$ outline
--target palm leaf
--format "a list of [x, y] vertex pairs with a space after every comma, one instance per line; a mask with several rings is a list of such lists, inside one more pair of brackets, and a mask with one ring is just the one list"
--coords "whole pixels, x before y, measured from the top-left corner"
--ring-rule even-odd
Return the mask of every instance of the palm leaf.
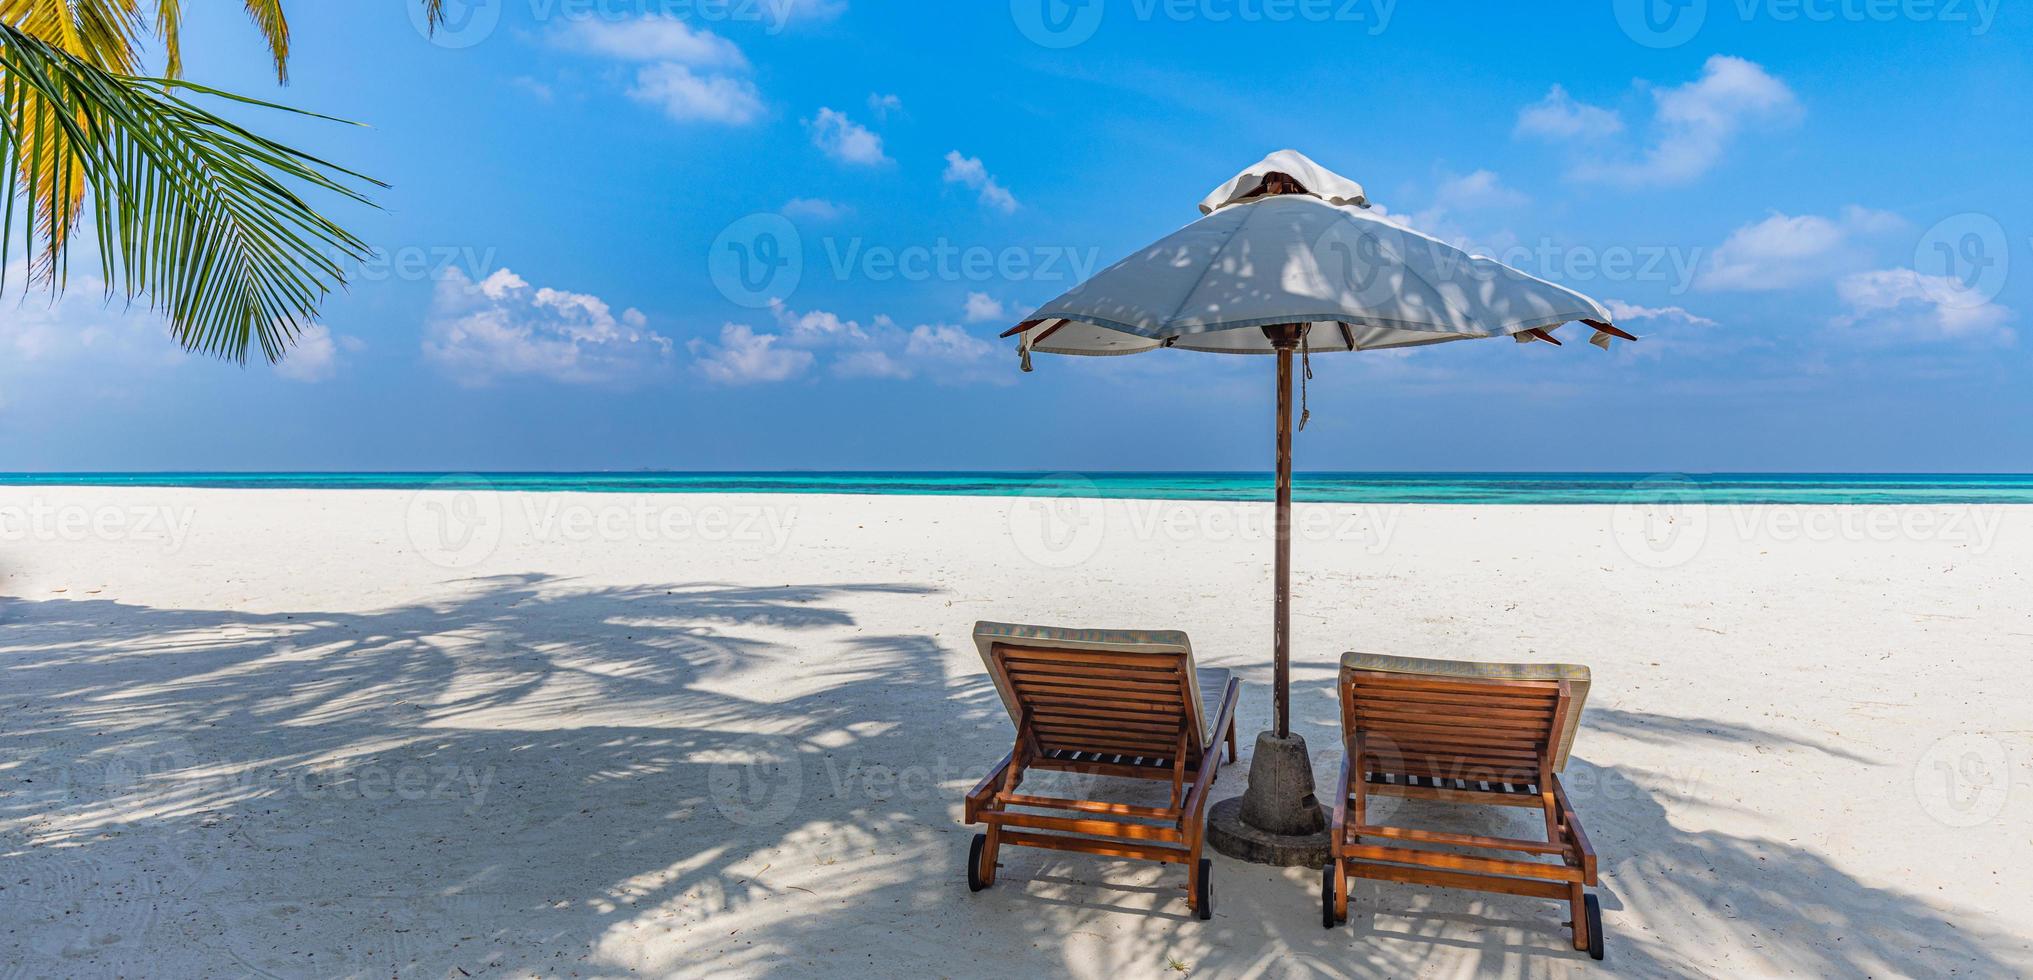
[[[7, 256], [18, 232], [27, 249], [50, 254], [50, 288], [62, 289], [69, 238], [46, 229], [73, 227], [84, 210], [93, 218], [105, 286], [165, 314], [178, 341], [188, 349], [243, 362], [255, 346], [273, 362], [314, 318], [324, 297], [346, 280], [340, 262], [369, 255], [366, 244], [316, 211], [298, 192], [322, 192], [369, 204], [358, 186], [379, 182], [252, 133], [193, 102], [198, 95], [288, 113], [299, 111], [169, 78], [142, 78], [108, 71], [6, 23], [0, 23], [0, 172], [6, 200], [0, 231], [0, 290]], [[84, 201], [54, 190], [73, 180], [89, 189]], [[17, 204], [28, 212], [17, 226]]]
[[[0, 22], [11, 24], [92, 65], [113, 72], [131, 74], [138, 70], [137, 43], [145, 27], [135, 0], [0, 0]], [[65, 196], [71, 206], [60, 213], [75, 214], [86, 190], [74, 162], [57, 156], [66, 150], [62, 139], [38, 141], [29, 136], [22, 142], [38, 148], [42, 173], [59, 175], [38, 185], [39, 194]], [[40, 234], [46, 247], [33, 257], [32, 273], [43, 276], [53, 273], [55, 246], [72, 232], [71, 225], [55, 223], [59, 209], [42, 210]], [[37, 112], [23, 115], [32, 122], [40, 116]]]
[[147, 27], [135, 0], [0, 0], [0, 21], [13, 26], [99, 68], [118, 73], [135, 73], [138, 69], [138, 43]]

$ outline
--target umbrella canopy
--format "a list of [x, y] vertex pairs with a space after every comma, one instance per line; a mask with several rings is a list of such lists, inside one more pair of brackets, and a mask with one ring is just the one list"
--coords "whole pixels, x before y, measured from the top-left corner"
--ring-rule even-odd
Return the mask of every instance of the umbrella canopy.
[[1222, 353], [1272, 353], [1276, 347], [1262, 327], [1303, 323], [1302, 344], [1311, 353], [1387, 349], [1497, 336], [1553, 341], [1551, 330], [1574, 320], [1595, 327], [1593, 342], [1606, 347], [1611, 337], [1633, 338], [1610, 325], [1610, 312], [1588, 297], [1421, 233], [1367, 209], [1361, 186], [1288, 149], [1274, 154], [1220, 186], [1200, 206], [1206, 216], [1117, 263], [1047, 304], [1006, 335], [1022, 334], [1021, 351], [1089, 355], [1131, 354], [1166, 347]]

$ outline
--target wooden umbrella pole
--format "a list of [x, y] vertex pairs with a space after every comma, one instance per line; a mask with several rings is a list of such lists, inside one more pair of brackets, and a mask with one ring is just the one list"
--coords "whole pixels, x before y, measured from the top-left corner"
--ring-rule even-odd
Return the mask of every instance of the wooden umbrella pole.
[[1290, 736], [1289, 707], [1292, 463], [1291, 450], [1292, 435], [1293, 351], [1298, 343], [1301, 327], [1295, 324], [1266, 328], [1275, 349], [1277, 380], [1276, 432], [1277, 458], [1275, 501], [1276, 549], [1274, 567], [1275, 590], [1274, 609], [1274, 729], [1276, 737], [1282, 740]]

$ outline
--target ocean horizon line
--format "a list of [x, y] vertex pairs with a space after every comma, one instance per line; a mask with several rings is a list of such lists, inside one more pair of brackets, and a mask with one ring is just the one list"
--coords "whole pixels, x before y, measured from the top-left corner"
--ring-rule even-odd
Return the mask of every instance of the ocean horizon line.
[[[0, 486], [314, 490], [489, 490], [538, 492], [739, 493], [815, 493], [883, 495], [1086, 497], [1261, 502], [1273, 498], [1269, 471], [1177, 470], [511, 470], [243, 471], [68, 471], [0, 473]], [[2033, 474], [1892, 472], [1366, 471], [1319, 470], [1294, 473], [1294, 500], [1313, 503], [1466, 504], [1593, 504], [1649, 501], [1738, 504], [2033, 504]]]

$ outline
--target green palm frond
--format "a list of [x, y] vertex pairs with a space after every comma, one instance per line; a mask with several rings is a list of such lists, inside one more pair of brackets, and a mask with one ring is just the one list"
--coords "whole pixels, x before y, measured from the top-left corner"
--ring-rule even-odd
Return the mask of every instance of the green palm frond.
[[[165, 314], [178, 341], [188, 349], [243, 362], [256, 345], [270, 361], [280, 358], [293, 338], [314, 320], [323, 297], [346, 280], [340, 262], [368, 256], [367, 244], [317, 212], [297, 192], [320, 191], [368, 204], [358, 186], [379, 182], [262, 137], [194, 103], [188, 96], [204, 96], [267, 109], [313, 115], [170, 78], [141, 78], [107, 71], [7, 23], [0, 23], [0, 174], [6, 199], [0, 227], [0, 276], [17, 232], [30, 251], [50, 253], [50, 288], [63, 288], [68, 237], [48, 235], [47, 228], [72, 228], [82, 211], [92, 216], [105, 286]], [[82, 199], [51, 191], [75, 183], [88, 189]], [[28, 212], [17, 226], [17, 207]]]

